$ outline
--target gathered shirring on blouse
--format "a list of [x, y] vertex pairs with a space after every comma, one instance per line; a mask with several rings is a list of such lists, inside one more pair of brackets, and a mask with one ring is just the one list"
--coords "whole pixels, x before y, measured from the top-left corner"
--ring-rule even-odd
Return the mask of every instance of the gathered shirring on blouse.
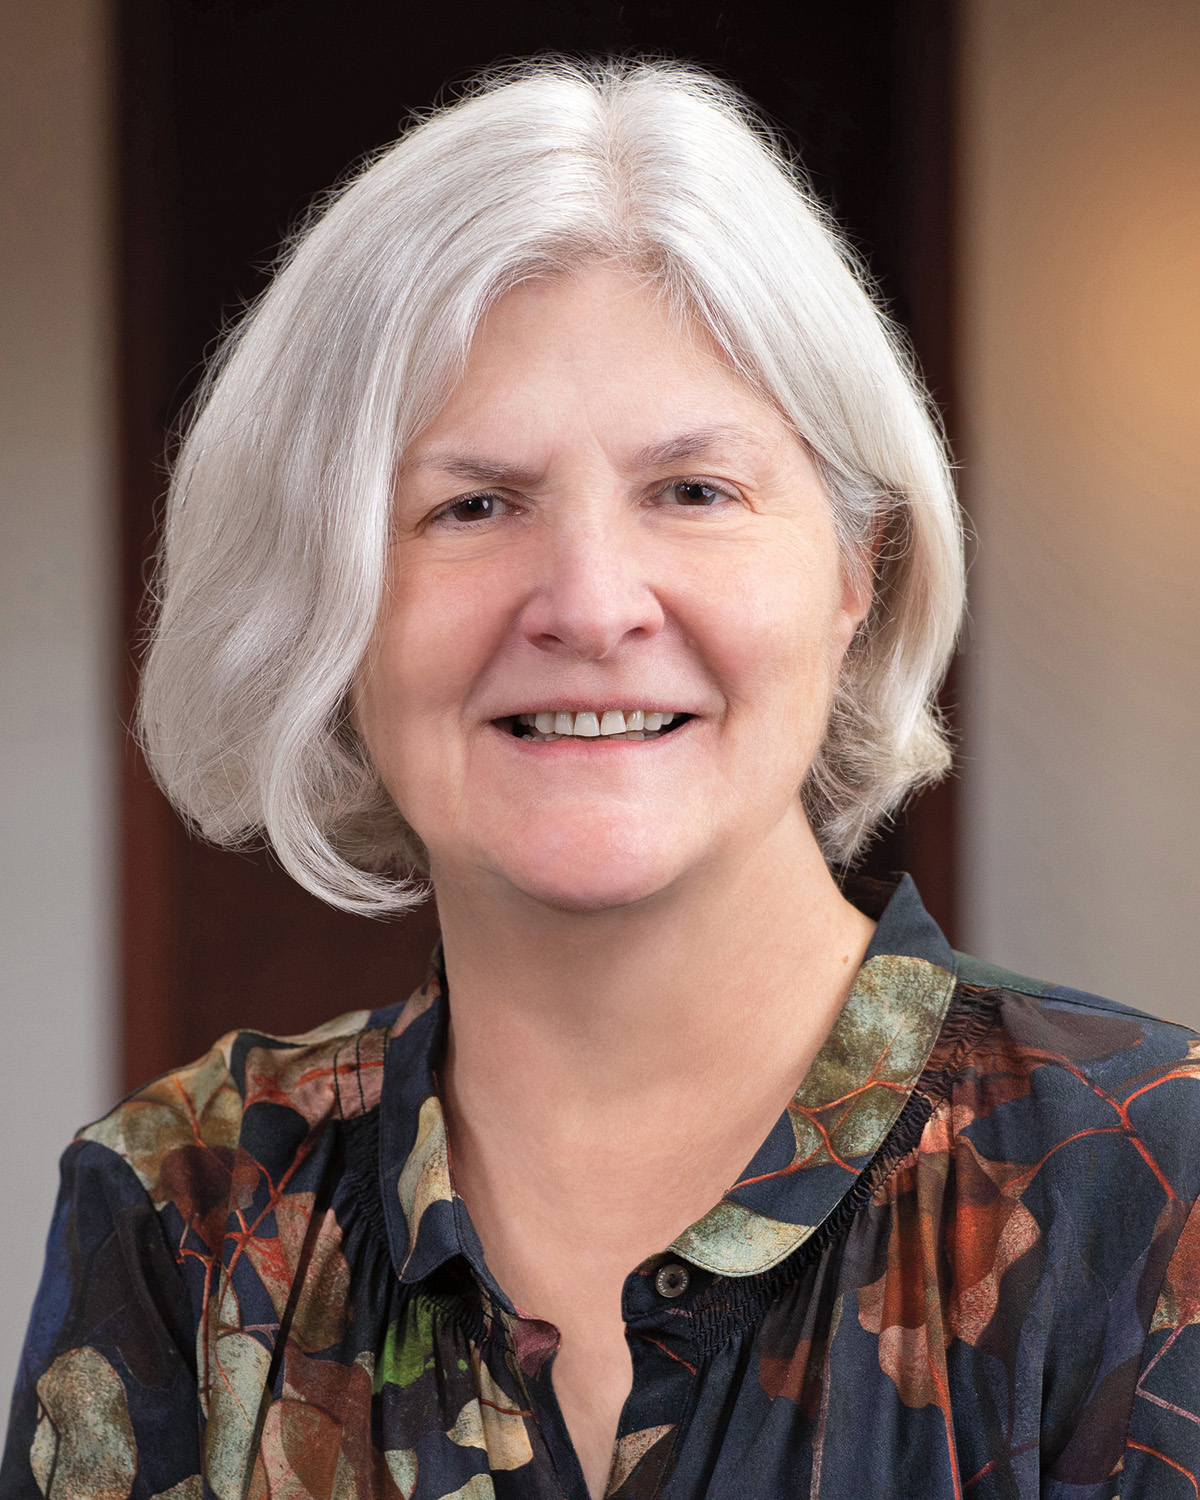
[[[951, 951], [906, 877], [894, 888], [866, 882], [850, 893], [879, 924], [847, 1003], [798, 1091], [741, 1178], [707, 1214], [626, 1277], [622, 1303], [634, 1371], [606, 1491], [611, 1500], [894, 1500], [1027, 1500], [1171, 1500], [1200, 1494], [1200, 1038], [1104, 999], [995, 970]], [[0, 1481], [0, 1500], [269, 1500], [492, 1500], [586, 1500], [587, 1491], [550, 1381], [558, 1330], [514, 1306], [491, 1276], [451, 1172], [435, 1076], [448, 1026], [444, 978], [438, 972], [404, 1004], [350, 1015], [291, 1040], [234, 1032], [202, 1059], [139, 1090], [70, 1145], [16, 1391]]]

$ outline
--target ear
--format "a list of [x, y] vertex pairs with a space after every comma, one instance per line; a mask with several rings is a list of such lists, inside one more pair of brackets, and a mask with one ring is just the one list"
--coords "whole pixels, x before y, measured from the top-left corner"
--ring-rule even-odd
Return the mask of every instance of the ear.
[[857, 555], [847, 573], [843, 587], [845, 608], [854, 618], [856, 629], [868, 615], [875, 597], [876, 568], [877, 550], [873, 548]]
[[842, 651], [846, 649], [869, 613], [874, 600], [877, 571], [877, 561], [884, 537], [886, 518], [881, 518], [876, 525], [870, 542], [843, 559], [841, 570], [842, 588], [839, 609], [839, 634]]
[[349, 687], [344, 694], [339, 715], [341, 722], [346, 723], [361, 740], [362, 730], [360, 712], [358, 675], [356, 674]]

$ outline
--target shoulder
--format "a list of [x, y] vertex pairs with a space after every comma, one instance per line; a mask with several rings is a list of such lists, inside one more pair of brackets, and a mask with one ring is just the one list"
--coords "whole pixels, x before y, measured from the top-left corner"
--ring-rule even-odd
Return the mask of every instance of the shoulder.
[[1057, 983], [1034, 979], [957, 952], [959, 982], [970, 990], [987, 992], [996, 999], [999, 1022], [1018, 1038], [1057, 1044], [1061, 1055], [1085, 1068], [1126, 1051], [1141, 1067], [1156, 1062], [1184, 1063], [1189, 1077], [1196, 1062], [1196, 1076], [1200, 1079], [1200, 1034], [1192, 1027], [1158, 1018], [1115, 1000]]
[[1039, 981], [959, 955], [959, 984], [987, 998], [993, 1009], [994, 1022], [967, 1061], [968, 1090], [983, 1117], [999, 1112], [1013, 1129], [1027, 1131], [1026, 1160], [1070, 1143], [1072, 1159], [1079, 1148], [1138, 1158], [1129, 1185], [1148, 1171], [1147, 1183], [1190, 1202], [1200, 1196], [1200, 1035], [1190, 1027], [1156, 1018], [1114, 1000], [1062, 985]]
[[377, 1012], [354, 1011], [301, 1035], [282, 1037], [244, 1030], [227, 1033], [199, 1060], [165, 1074], [136, 1090], [101, 1119], [80, 1131], [76, 1141], [105, 1147], [126, 1162], [156, 1202], [170, 1198], [180, 1178], [209, 1175], [216, 1159], [225, 1174], [234, 1170], [239, 1155], [285, 1167], [282, 1157], [295, 1157], [305, 1141], [332, 1121], [358, 1119], [379, 1104], [386, 1044], [399, 1007]]

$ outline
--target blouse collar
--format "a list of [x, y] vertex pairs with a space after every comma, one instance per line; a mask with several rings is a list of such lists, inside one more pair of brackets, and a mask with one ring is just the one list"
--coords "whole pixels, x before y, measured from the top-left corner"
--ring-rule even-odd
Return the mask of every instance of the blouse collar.
[[[911, 878], [904, 875], [894, 887], [859, 881], [846, 893], [877, 920], [877, 927], [848, 998], [799, 1089], [737, 1183], [667, 1248], [695, 1265], [728, 1276], [747, 1276], [769, 1270], [810, 1238], [855, 1185], [898, 1118], [928, 1060], [942, 1028], [956, 983], [956, 956], [922, 904]], [[446, 1132], [435, 1072], [444, 1051], [448, 1015], [443, 974], [437, 953], [428, 980], [401, 1009], [390, 1026], [380, 1108], [380, 1171], [391, 1252], [402, 1282], [418, 1283], [454, 1256], [464, 1257], [502, 1307], [508, 1302], [487, 1272], [477, 1235], [451, 1181]]]

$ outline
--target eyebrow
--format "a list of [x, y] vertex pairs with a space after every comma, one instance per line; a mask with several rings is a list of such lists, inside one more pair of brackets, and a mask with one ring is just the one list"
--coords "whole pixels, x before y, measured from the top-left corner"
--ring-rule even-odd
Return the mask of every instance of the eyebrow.
[[[759, 449], [763, 446], [761, 440], [745, 428], [729, 424], [719, 424], [691, 430], [637, 449], [631, 457], [631, 467], [637, 471], [662, 468], [702, 456], [723, 443]], [[501, 484], [519, 488], [535, 484], [542, 476], [539, 472], [522, 466], [476, 454], [435, 451], [414, 459], [402, 466], [409, 471], [436, 470], [476, 484]]]
[[402, 467], [407, 471], [436, 470], [474, 483], [487, 484], [510, 484], [518, 487], [535, 482], [539, 475], [530, 469], [477, 455], [433, 452], [405, 463]]
[[649, 469], [659, 468], [702, 456], [723, 444], [761, 449], [762, 441], [746, 429], [732, 424], [721, 424], [691, 430], [661, 442], [645, 445], [633, 455], [634, 468]]

